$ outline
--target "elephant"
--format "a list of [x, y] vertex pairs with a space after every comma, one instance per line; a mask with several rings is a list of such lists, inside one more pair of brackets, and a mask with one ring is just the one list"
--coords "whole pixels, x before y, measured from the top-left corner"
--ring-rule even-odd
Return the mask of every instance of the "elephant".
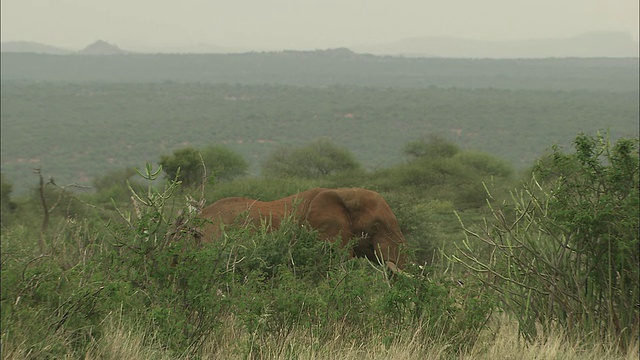
[[382, 262], [395, 273], [401, 272], [406, 261], [402, 249], [406, 244], [396, 217], [387, 203], [379, 193], [370, 190], [359, 188], [341, 188], [337, 189], [315, 188], [277, 200], [267, 202], [239, 197], [224, 198], [204, 208], [199, 216], [204, 222], [201, 230], [202, 241], [207, 242], [220, 237], [223, 226], [236, 224], [239, 219], [244, 219], [256, 226], [268, 224], [270, 230], [277, 229], [284, 218], [290, 216], [304, 226], [308, 225], [317, 231], [321, 240], [334, 242], [338, 240], [343, 248], [355, 238], [354, 246], [349, 250], [351, 257], [364, 257], [376, 262]]

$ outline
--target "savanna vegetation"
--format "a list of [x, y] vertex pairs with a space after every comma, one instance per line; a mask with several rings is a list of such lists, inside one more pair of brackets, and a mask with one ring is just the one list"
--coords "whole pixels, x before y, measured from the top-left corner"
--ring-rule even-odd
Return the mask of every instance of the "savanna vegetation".
[[[1, 358], [189, 359], [193, 358], [488, 359], [502, 358], [637, 359], [639, 322], [638, 165], [638, 59], [411, 59], [354, 54], [345, 48], [325, 51], [206, 55], [57, 56], [1, 53], [1, 300]], [[381, 193], [397, 215], [413, 260], [401, 277], [363, 259], [348, 259], [344, 250], [316, 240], [315, 231], [287, 222], [276, 232], [247, 228], [229, 229], [221, 241], [205, 246], [195, 246], [200, 221], [195, 216], [204, 205], [229, 195], [271, 200], [314, 187], [364, 187]]]
[[343, 48], [312, 51], [292, 51], [234, 54], [124, 54], [108, 56], [80, 55], [51, 55], [32, 53], [0, 53], [0, 74], [3, 80], [62, 82], [160, 83], [165, 81], [179, 83], [223, 83], [248, 85], [265, 84], [277, 84], [299, 87], [355, 84], [367, 87], [394, 87], [413, 88], [438, 87], [556, 90], [634, 91], [638, 89], [638, 58], [561, 58], [539, 59], [471, 59], [394, 57], [359, 54]]
[[[95, 191], [89, 194], [47, 179], [47, 172], [32, 174], [39, 184], [30, 195], [14, 195], [11, 181], [2, 176], [2, 358], [11, 358], [335, 358], [356, 359], [537, 358], [589, 359], [637, 357], [640, 316], [638, 217], [638, 138], [622, 138], [612, 141], [605, 135], [579, 134], [569, 147], [552, 147], [522, 173], [496, 156], [461, 147], [441, 136], [429, 136], [405, 143], [402, 163], [368, 170], [345, 148], [327, 139], [275, 150], [261, 163], [265, 176], [242, 176], [247, 167], [241, 156], [226, 148], [186, 146], [158, 158], [137, 172], [126, 167], [94, 179]], [[394, 275], [363, 259], [349, 259], [344, 250], [316, 240], [314, 231], [288, 222], [276, 232], [247, 228], [229, 229], [222, 241], [200, 247], [193, 244], [200, 221], [194, 216], [204, 204], [223, 197], [241, 195], [270, 201], [314, 186], [339, 187], [357, 186], [379, 191], [395, 211], [410, 247], [413, 263], [406, 268], [406, 276]]]
[[21, 194], [34, 185], [32, 173], [34, 167], [39, 167], [61, 184], [75, 183], [90, 187], [92, 180], [106, 173], [128, 167], [143, 167], [146, 162], [156, 162], [158, 157], [186, 147], [199, 149], [212, 145], [224, 145], [244, 157], [251, 175], [259, 175], [265, 158], [277, 148], [303, 146], [323, 138], [330, 138], [337, 145], [350, 151], [363, 168], [371, 170], [392, 166], [403, 161], [402, 148], [407, 143], [436, 132], [464, 149], [473, 149], [496, 155], [521, 170], [531, 165], [536, 157], [552, 144], [568, 145], [578, 132], [608, 129], [613, 139], [638, 135], [638, 90], [625, 91], [504, 89], [364, 87], [353, 85], [321, 87], [298, 87], [279, 85], [239, 85], [196, 83], [117, 83], [15, 82], [3, 79], [1, 85], [1, 131], [2, 172], [14, 185], [14, 191]]

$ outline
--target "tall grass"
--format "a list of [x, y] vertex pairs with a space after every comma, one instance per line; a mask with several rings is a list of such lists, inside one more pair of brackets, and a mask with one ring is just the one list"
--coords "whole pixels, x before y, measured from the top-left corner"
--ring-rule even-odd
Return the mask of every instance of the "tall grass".
[[[83, 354], [68, 354], [59, 358], [76, 358], [113, 360], [126, 359], [138, 360], [155, 359], [189, 359], [196, 357], [203, 359], [242, 359], [251, 358], [274, 359], [342, 359], [348, 360], [407, 359], [435, 360], [444, 359], [517, 359], [521, 360], [548, 359], [582, 360], [619, 359], [637, 359], [639, 348], [637, 339], [624, 353], [620, 353], [615, 342], [585, 343], [568, 340], [560, 329], [550, 336], [540, 337], [531, 342], [524, 341], [517, 333], [518, 323], [505, 316], [496, 316], [493, 327], [484, 331], [471, 348], [461, 353], [451, 355], [447, 338], [424, 339], [424, 327], [407, 328], [392, 342], [387, 341], [384, 329], [380, 329], [369, 337], [358, 339], [350, 338], [351, 327], [335, 322], [330, 333], [322, 338], [315, 337], [308, 329], [298, 328], [287, 334], [265, 334], [261, 348], [249, 352], [246, 345], [254, 335], [248, 332], [239, 320], [233, 316], [225, 317], [221, 331], [209, 336], [202, 344], [200, 349], [187, 349], [181, 354], [176, 354], [163, 347], [156, 337], [152, 326], [141, 324], [133, 326], [127, 324], [120, 313], [113, 313], [103, 321], [104, 336], [92, 342]], [[40, 358], [42, 353], [32, 353], [26, 341], [19, 341], [17, 336], [3, 333], [2, 359]], [[50, 338], [43, 341], [56, 342], [61, 348], [73, 348], [69, 338]]]

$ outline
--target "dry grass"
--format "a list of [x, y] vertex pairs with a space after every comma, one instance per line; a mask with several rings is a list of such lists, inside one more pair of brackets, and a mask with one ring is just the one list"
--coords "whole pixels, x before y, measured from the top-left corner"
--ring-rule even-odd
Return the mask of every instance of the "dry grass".
[[423, 359], [428, 360], [445, 358], [446, 346], [433, 344], [423, 344], [420, 329], [405, 333], [397, 340], [385, 347], [385, 339], [386, 333], [382, 332], [370, 338], [359, 340], [351, 340], [347, 328], [337, 325], [331, 334], [326, 334], [321, 339], [304, 330], [296, 330], [286, 335], [276, 335], [253, 339], [255, 343], [261, 344], [251, 349], [247, 344], [252, 341], [251, 336], [233, 324], [233, 320], [222, 337], [216, 340], [210, 339], [203, 350], [203, 359], [242, 359], [246, 358], [269, 359], [342, 359], [349, 360], [416, 359]]
[[[637, 341], [625, 354], [620, 354], [613, 343], [585, 344], [581, 345], [567, 341], [561, 333], [545, 338], [536, 339], [533, 343], [526, 343], [518, 337], [517, 324], [505, 318], [497, 320], [494, 330], [485, 332], [472, 348], [460, 354], [452, 355], [445, 338], [434, 342], [424, 341], [422, 328], [408, 330], [391, 343], [384, 341], [388, 334], [383, 331], [366, 339], [354, 340], [348, 334], [349, 328], [339, 326], [321, 339], [312, 335], [306, 330], [295, 330], [285, 335], [276, 334], [257, 337], [245, 331], [240, 322], [233, 318], [228, 318], [218, 332], [211, 335], [200, 348], [179, 356], [170, 353], [154, 340], [153, 332], [143, 326], [137, 327], [127, 326], [116, 316], [105, 321], [103, 337], [90, 345], [84, 356], [85, 359], [152, 359], [156, 360], [201, 358], [208, 359], [341, 359], [349, 360], [416, 359], [426, 360], [447, 359], [508, 359], [529, 360], [543, 359], [584, 360], [615, 359], [625, 360], [638, 359], [639, 346]], [[23, 346], [14, 335], [9, 340], [3, 332], [2, 359], [25, 359], [38, 357]], [[65, 341], [59, 338], [52, 338], [47, 341]], [[68, 348], [70, 344], [56, 344]]]
[[136, 331], [120, 323], [109, 322], [106, 326], [103, 338], [99, 341], [91, 344], [85, 356], [86, 360], [93, 359], [113, 360], [124, 359], [139, 360], [154, 359], [160, 360], [165, 359], [171, 359], [168, 353], [151, 341], [151, 344], [146, 340], [149, 336], [142, 331]]
[[524, 342], [518, 335], [518, 324], [505, 318], [499, 320], [497, 329], [483, 339], [479, 340], [471, 350], [461, 356], [460, 359], [495, 359], [508, 360], [512, 359], [523, 360], [554, 359], [570, 360], [631, 359], [638, 360], [639, 344], [638, 340], [622, 355], [614, 342], [589, 343], [581, 344], [568, 340], [560, 330], [550, 336], [537, 338], [531, 343]]

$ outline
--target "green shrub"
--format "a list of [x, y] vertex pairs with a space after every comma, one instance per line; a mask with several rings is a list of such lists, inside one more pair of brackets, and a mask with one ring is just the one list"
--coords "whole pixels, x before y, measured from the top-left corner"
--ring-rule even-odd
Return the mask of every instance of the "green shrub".
[[271, 201], [295, 194], [309, 189], [318, 186], [317, 181], [294, 178], [268, 178], [264, 179], [254, 178], [248, 178], [246, 179], [241, 179], [231, 182], [218, 184], [213, 188], [207, 188], [206, 193], [206, 199], [216, 200], [228, 197], [240, 196], [265, 201]]
[[230, 180], [245, 175], [249, 166], [242, 157], [233, 151], [222, 146], [208, 146], [200, 150], [192, 147], [188, 147], [175, 150], [172, 155], [165, 155], [161, 156], [159, 163], [162, 167], [168, 179], [177, 179], [181, 181], [183, 186], [188, 188], [193, 186], [202, 184], [205, 179]]
[[280, 147], [274, 151], [262, 165], [262, 175], [269, 177], [294, 177], [310, 179], [320, 178], [341, 173], [357, 170], [360, 166], [351, 153], [345, 148], [337, 146], [330, 139], [320, 139], [306, 146], [298, 148]]
[[226, 147], [218, 145], [209, 145], [200, 150], [208, 171], [218, 180], [223, 181], [229, 181], [246, 175], [248, 170], [248, 164], [243, 157], [230, 149]]
[[451, 157], [455, 155], [459, 152], [459, 147], [452, 142], [447, 140], [440, 135], [432, 134], [427, 137], [407, 143], [404, 148], [404, 154], [412, 158], [422, 158], [426, 157], [433, 158]]
[[404, 191], [422, 199], [434, 199], [452, 201], [456, 208], [460, 210], [483, 207], [486, 203], [486, 197], [485, 184], [491, 183], [497, 187], [502, 187], [509, 183], [513, 171], [506, 163], [492, 156], [486, 154], [464, 151], [456, 152], [446, 156], [425, 156], [417, 157], [406, 163], [390, 169], [386, 169], [373, 174], [373, 183], [382, 189], [398, 191], [398, 187]]
[[127, 168], [112, 171], [94, 179], [93, 184], [95, 192], [92, 197], [95, 204], [111, 208], [113, 202], [121, 206], [126, 203], [130, 202], [131, 192], [130, 194], [129, 185], [138, 187], [135, 183], [131, 183], [132, 178], [136, 175], [136, 169], [129, 167]]
[[490, 258], [481, 258], [468, 247], [462, 250], [464, 261], [470, 268], [480, 271], [480, 280], [493, 289], [505, 308], [518, 318], [521, 331], [527, 338], [535, 338], [538, 324], [542, 324], [545, 334], [549, 333], [555, 324], [562, 326], [569, 335], [580, 336], [612, 337], [618, 340], [622, 347], [629, 345], [638, 334], [640, 291], [638, 223], [639, 204], [638, 155], [638, 139], [620, 139], [613, 145], [603, 136], [594, 137], [582, 134], [574, 140], [574, 153], [566, 154], [556, 146], [536, 170], [533, 179], [514, 192], [511, 201], [503, 207], [492, 208], [491, 216], [480, 229], [466, 229], [468, 236], [489, 245], [492, 249]]
[[410, 196], [396, 193], [383, 193], [384, 197], [392, 209], [398, 219], [401, 230], [408, 244], [406, 251], [411, 252], [413, 256], [414, 261], [419, 264], [432, 264], [436, 259], [440, 258], [439, 250], [443, 244], [444, 233], [441, 227], [441, 221], [440, 214], [443, 212], [452, 215], [454, 210], [452, 203], [438, 200], [422, 201], [418, 201]]
[[465, 151], [456, 154], [455, 158], [463, 164], [470, 168], [478, 175], [483, 177], [492, 176], [500, 178], [510, 178], [513, 174], [513, 169], [507, 162], [489, 154], [469, 151]]
[[[70, 218], [60, 213], [52, 213], [51, 225], [46, 233], [45, 251], [41, 257], [36, 242], [37, 228], [14, 225], [2, 234], [2, 294], [3, 354], [18, 354], [19, 350], [5, 349], [7, 343], [43, 358], [84, 357], [111, 331], [105, 324], [117, 313], [124, 328], [145, 328], [144, 341], [163, 348], [170, 357], [201, 357], [204, 341], [227, 341], [219, 336], [230, 321], [248, 336], [237, 339], [241, 357], [267, 356], [263, 351], [275, 335], [284, 342], [289, 334], [307, 332], [321, 346], [339, 333], [355, 342], [367, 337], [384, 335], [385, 345], [393, 344], [408, 329], [425, 329], [418, 334], [426, 342], [446, 336], [452, 339], [452, 353], [471, 344], [488, 313], [489, 303], [480, 297], [473, 306], [467, 306], [471, 293], [455, 289], [453, 283], [435, 267], [424, 269], [410, 266], [406, 271], [414, 277], [399, 277], [365, 259], [348, 259], [348, 251], [317, 239], [317, 232], [289, 219], [276, 231], [266, 231], [266, 227], [227, 229], [224, 237], [216, 242], [197, 245], [194, 237], [199, 221], [195, 218], [202, 201], [185, 204], [175, 181], [156, 188], [160, 174], [149, 167], [141, 174], [147, 187], [142, 190], [129, 188], [134, 201], [128, 209], [100, 210], [100, 217]], [[247, 181], [221, 186], [220, 192], [249, 188], [258, 195], [264, 191], [269, 197], [278, 198], [309, 187], [305, 181], [270, 180], [262, 183]], [[412, 204], [406, 198], [389, 196], [389, 202], [398, 204], [399, 213], [411, 214], [403, 225], [416, 233], [428, 233], [433, 225], [421, 223], [421, 219], [432, 216], [431, 209]], [[434, 207], [444, 211], [452, 206], [437, 202]]]

